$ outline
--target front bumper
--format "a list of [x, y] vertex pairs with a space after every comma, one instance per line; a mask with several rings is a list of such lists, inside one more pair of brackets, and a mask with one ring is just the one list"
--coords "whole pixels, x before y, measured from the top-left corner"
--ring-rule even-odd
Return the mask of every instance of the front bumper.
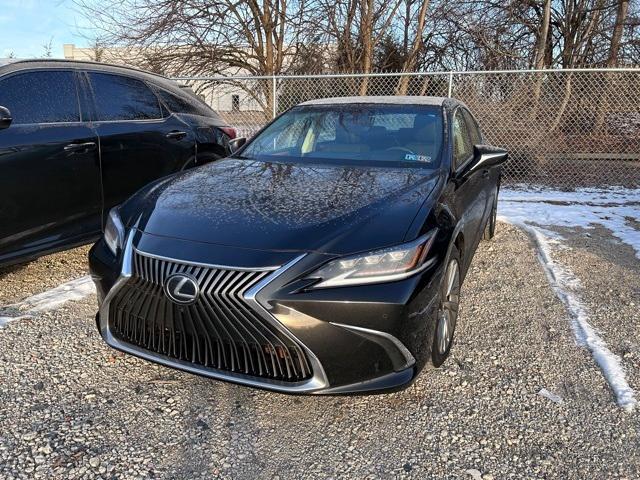
[[276, 253], [277, 258], [262, 254], [259, 262], [257, 252], [226, 252], [222, 255], [236, 264], [246, 262], [242, 267], [267, 268], [275, 262], [285, 266], [271, 271], [259, 285], [244, 294], [244, 299], [259, 317], [251, 321], [262, 322], [293, 341], [303, 349], [311, 366], [312, 375], [307, 378], [291, 381], [246, 374], [230, 369], [213, 368], [173, 355], [164, 355], [123, 338], [114, 332], [109, 309], [118, 292], [129, 284], [135, 275], [132, 257], [137, 250], [186, 262], [226, 265], [217, 248], [215, 254], [194, 253], [198, 246], [173, 239], [162, 239], [131, 230], [123, 253], [116, 259], [100, 240], [90, 251], [90, 265], [101, 305], [97, 318], [99, 329], [106, 342], [114, 348], [167, 366], [218, 379], [288, 393], [338, 394], [372, 392], [402, 388], [409, 385], [430, 357], [430, 335], [434, 326], [437, 293], [442, 273], [442, 261], [434, 261], [430, 268], [413, 277], [404, 280], [382, 284], [306, 291], [302, 275], [323, 261], [317, 254], [300, 255], [289, 253]]

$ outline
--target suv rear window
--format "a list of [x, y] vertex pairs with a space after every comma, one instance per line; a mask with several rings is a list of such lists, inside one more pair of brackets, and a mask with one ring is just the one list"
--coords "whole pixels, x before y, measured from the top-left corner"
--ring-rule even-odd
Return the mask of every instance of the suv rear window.
[[158, 99], [145, 83], [134, 78], [110, 74], [88, 73], [94, 95], [96, 108], [96, 120], [105, 121], [145, 120], [162, 118], [162, 113]]
[[9, 109], [12, 115], [14, 124], [59, 123], [80, 121], [79, 106], [75, 80], [73, 72], [67, 71], [34, 71], [14, 75], [7, 78], [0, 79], [0, 105]]
[[158, 87], [155, 87], [157, 93], [170, 112], [179, 113], [191, 114], [210, 117], [214, 115], [214, 112], [206, 105], [191, 97], [187, 94], [179, 95]]

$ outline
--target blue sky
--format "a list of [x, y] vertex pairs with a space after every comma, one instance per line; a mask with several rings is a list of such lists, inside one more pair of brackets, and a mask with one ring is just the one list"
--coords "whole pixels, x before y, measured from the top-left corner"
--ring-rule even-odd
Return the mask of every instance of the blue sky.
[[44, 50], [43, 46], [52, 39], [52, 57], [63, 58], [63, 43], [74, 43], [78, 46], [86, 46], [89, 42], [82, 36], [87, 32], [82, 30], [83, 24], [86, 28], [86, 22], [78, 12], [72, 0], [0, 0], [0, 58], [5, 57], [12, 51], [18, 58], [42, 57]]

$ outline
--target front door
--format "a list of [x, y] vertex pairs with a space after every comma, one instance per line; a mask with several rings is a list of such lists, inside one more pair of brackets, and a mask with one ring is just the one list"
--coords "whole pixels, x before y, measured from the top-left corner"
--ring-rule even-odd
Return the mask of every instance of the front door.
[[[485, 171], [481, 169], [461, 179], [456, 186], [455, 203], [457, 212], [463, 223], [463, 233], [467, 252], [473, 252], [482, 235], [483, 220], [487, 203], [487, 193], [485, 186], [487, 180]], [[472, 161], [474, 153], [473, 142], [469, 126], [465, 119], [462, 108], [458, 108], [454, 113], [452, 125], [454, 171], [459, 171]], [[467, 260], [464, 267], [466, 271], [470, 259], [468, 255], [463, 255]]]
[[[497, 199], [497, 191], [500, 172], [500, 167], [481, 168], [479, 177], [483, 188], [485, 200], [485, 206], [480, 228], [483, 229], [491, 214], [494, 203]], [[464, 109], [463, 112], [471, 140], [471, 144], [476, 145], [484, 143], [479, 127], [476, 121], [468, 110]]]
[[53, 249], [98, 235], [100, 228], [101, 196], [97, 136], [82, 117], [79, 105], [79, 83], [73, 70], [34, 70], [10, 74], [0, 79], [0, 104], [10, 110], [13, 120], [9, 127], [0, 131], [0, 264], [16, 256], [27, 256], [32, 252]]

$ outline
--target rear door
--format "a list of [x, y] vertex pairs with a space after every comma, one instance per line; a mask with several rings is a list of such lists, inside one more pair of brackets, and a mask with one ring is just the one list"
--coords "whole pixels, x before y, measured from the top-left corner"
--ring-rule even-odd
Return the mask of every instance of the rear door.
[[[465, 243], [472, 249], [466, 251], [474, 251], [481, 237], [483, 221], [487, 200], [487, 194], [485, 188], [486, 180], [486, 172], [481, 169], [462, 179], [456, 185], [456, 206], [458, 215], [463, 221], [463, 228]], [[464, 113], [464, 109], [459, 107], [454, 112], [452, 126], [454, 169], [457, 173], [466, 167], [473, 159], [474, 153], [472, 135]], [[470, 261], [470, 255], [464, 256]]]
[[105, 215], [109, 208], [122, 202], [149, 182], [180, 170], [195, 154], [195, 138], [189, 126], [163, 109], [157, 97], [144, 81], [137, 78], [117, 74], [88, 71], [86, 76], [93, 98], [93, 110], [94, 126], [99, 136], [105, 209]]
[[14, 73], [0, 78], [0, 104], [11, 111], [13, 121], [9, 128], [0, 131], [0, 263], [19, 252], [25, 256], [32, 252], [58, 247], [98, 233], [100, 228], [101, 197], [97, 137], [81, 114], [79, 84], [75, 71], [62, 69], [50, 70], [39, 69]]

